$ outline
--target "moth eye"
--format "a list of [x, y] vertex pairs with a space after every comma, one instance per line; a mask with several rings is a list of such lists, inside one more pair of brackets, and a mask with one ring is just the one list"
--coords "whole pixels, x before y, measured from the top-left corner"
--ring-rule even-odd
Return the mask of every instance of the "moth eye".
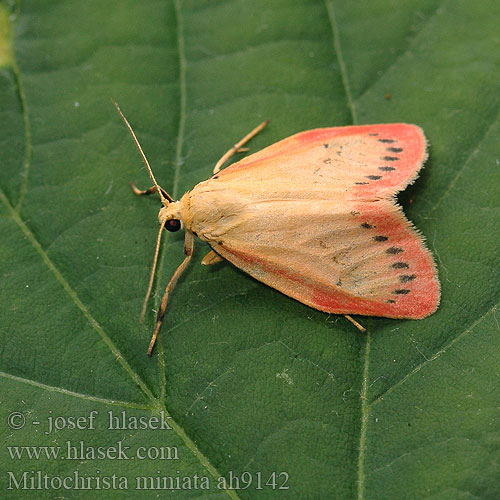
[[167, 221], [165, 227], [168, 231], [172, 232], [176, 232], [177, 231], [181, 228], [181, 224], [180, 220], [176, 219], [171, 219]]

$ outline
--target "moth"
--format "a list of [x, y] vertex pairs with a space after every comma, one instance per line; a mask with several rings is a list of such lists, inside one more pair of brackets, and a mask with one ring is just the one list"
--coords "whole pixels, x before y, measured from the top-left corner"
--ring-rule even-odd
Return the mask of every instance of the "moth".
[[226, 152], [215, 166], [211, 177], [200, 183], [176, 201], [157, 183], [144, 153], [129, 123], [115, 103], [147, 167], [154, 186], [143, 191], [132, 185], [134, 192], [140, 195], [158, 193], [162, 204], [158, 215], [160, 226], [153, 265], [143, 310], [143, 317], [152, 287], [163, 228], [171, 232], [185, 228], [184, 259], [167, 284], [156, 320], [156, 324], [148, 350], [151, 355], [165, 312], [170, 293], [192, 257], [195, 236], [209, 244], [212, 249], [202, 260], [202, 264], [209, 265], [225, 259], [254, 278], [311, 307], [328, 313], [343, 314], [359, 328], [363, 329], [349, 314], [405, 319], [423, 319], [437, 310], [440, 298], [440, 286], [434, 261], [420, 234], [406, 218], [395, 200], [396, 194], [414, 181], [427, 157], [427, 144], [422, 128], [404, 123], [321, 128], [295, 134], [222, 169], [224, 163], [236, 153], [246, 150], [243, 146], [266, 126], [267, 122], [262, 123]]

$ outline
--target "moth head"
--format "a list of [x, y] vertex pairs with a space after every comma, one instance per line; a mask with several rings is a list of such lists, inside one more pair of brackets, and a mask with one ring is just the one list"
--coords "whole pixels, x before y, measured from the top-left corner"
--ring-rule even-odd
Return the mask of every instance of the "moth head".
[[165, 229], [171, 232], [175, 232], [183, 227], [182, 220], [179, 203], [174, 201], [163, 205], [158, 214], [158, 217], [160, 225], [165, 227]]
[[129, 131], [136, 146], [147, 168], [150, 177], [153, 183], [153, 187], [145, 191], [140, 191], [131, 184], [133, 189], [136, 194], [150, 194], [156, 192], [159, 196], [162, 203], [162, 207], [159, 212], [160, 229], [158, 234], [154, 258], [147, 292], [145, 297], [141, 314], [141, 322], [146, 310], [148, 300], [152, 290], [153, 282], [157, 264], [162, 234], [162, 229], [165, 228], [170, 231], [178, 231], [182, 226], [179, 203], [175, 201], [163, 188], [161, 188], [156, 180], [152, 170], [140, 144], [131, 126], [116, 102], [112, 101], [124, 123]]

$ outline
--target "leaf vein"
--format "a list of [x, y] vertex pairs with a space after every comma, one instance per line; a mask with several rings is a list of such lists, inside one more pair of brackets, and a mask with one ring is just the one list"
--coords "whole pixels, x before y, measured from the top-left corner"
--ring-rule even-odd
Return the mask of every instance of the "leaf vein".
[[418, 31], [415, 32], [412, 37], [408, 40], [406, 49], [398, 54], [393, 60], [393, 62], [389, 65], [381, 72], [377, 76], [370, 84], [367, 88], [363, 90], [357, 98], [358, 100], [364, 97], [392, 68], [396, 66], [404, 56], [410, 53], [411, 48], [415, 45], [418, 38], [424, 31], [428, 26], [433, 19], [435, 17], [443, 11], [442, 7], [439, 3], [436, 8], [427, 18]]
[[[23, 117], [25, 142], [25, 153], [21, 185], [18, 200], [15, 209], [19, 212], [22, 206], [27, 189], [28, 178], [31, 165], [32, 153], [31, 123], [29, 117], [28, 110], [28, 106], [21, 75], [17, 62], [14, 49], [12, 52], [12, 71], [14, 78], [16, 87], [16, 91]], [[18, 12], [15, 13], [14, 19], [18, 17]], [[15, 30], [11, 30], [12, 33]]]
[[[129, 363], [124, 359], [121, 353], [97, 321], [81, 301], [76, 293], [72, 288], [44, 250], [41, 245], [14, 208], [10, 203], [4, 193], [0, 189], [0, 198], [16, 223], [38, 253], [57, 281], [61, 284], [68, 295], [84, 315], [91, 325], [94, 328], [125, 370], [157, 409], [163, 409], [166, 415], [170, 417], [169, 423], [174, 430], [183, 441], [187, 447], [200, 462], [215, 478], [219, 478], [220, 475], [217, 470], [189, 437], [184, 430], [173, 418], [168, 411], [164, 402], [160, 403], [154, 396], [152, 392], [141, 378], [133, 369]], [[234, 491], [225, 489], [225, 492], [234, 500], [240, 500]]]
[[399, 381], [381, 394], [369, 404], [370, 409], [383, 400], [385, 396], [386, 396], [401, 386], [410, 378], [424, 368], [425, 366], [438, 358], [450, 348], [468, 334], [490, 314], [492, 313], [496, 319], [495, 312], [500, 302], [498, 302], [482, 315], [482, 316], [472, 323], [472, 325], [465, 329], [458, 335], [438, 351], [431, 356], [427, 358]]
[[369, 412], [370, 408], [368, 404], [368, 396], [369, 368], [371, 341], [371, 336], [369, 331], [367, 331], [366, 336], [362, 385], [360, 396], [361, 406], [361, 420], [359, 444], [359, 450], [357, 468], [357, 496], [358, 500], [363, 500], [365, 496], [365, 469], [366, 441], [368, 422]]
[[123, 368], [140, 388], [145, 395], [152, 401], [156, 400], [151, 391], [140, 377], [123, 357], [121, 353], [107, 334], [80, 299], [75, 291], [69, 284], [62, 274], [50, 258], [39, 242], [15, 209], [9, 202], [3, 191], [0, 191], [0, 197], [6, 207], [10, 213], [12, 218], [16, 223], [38, 253], [41, 256], [42, 260], [78, 308], [97, 332], [116, 358]]
[[483, 144], [489, 137], [495, 127], [498, 123], [500, 119], [500, 113], [498, 113], [496, 118], [488, 128], [482, 137], [478, 142], [476, 146], [469, 154], [463, 164], [454, 177], [450, 182], [445, 190], [441, 196], [429, 209], [426, 214], [417, 219], [416, 223], [417, 225], [419, 221], [424, 220], [429, 217], [431, 213], [440, 206], [444, 199], [446, 199], [469, 164], [480, 150], [480, 149]]
[[349, 107], [351, 114], [353, 124], [357, 123], [357, 115], [350, 87], [346, 66], [344, 60], [340, 42], [339, 31], [336, 20], [332, 1], [326, 1], [325, 5], [328, 15], [330, 26], [332, 32], [334, 48], [339, 65], [343, 84]]
[[117, 400], [113, 400], [76, 392], [61, 387], [57, 387], [45, 384], [32, 379], [28, 379], [3, 372], [0, 372], [0, 377], [2, 377], [18, 382], [33, 386], [47, 391], [60, 393], [69, 396], [100, 403], [123, 407], [147, 410], [152, 410], [153, 408], [147, 405], [142, 405], [137, 403]]

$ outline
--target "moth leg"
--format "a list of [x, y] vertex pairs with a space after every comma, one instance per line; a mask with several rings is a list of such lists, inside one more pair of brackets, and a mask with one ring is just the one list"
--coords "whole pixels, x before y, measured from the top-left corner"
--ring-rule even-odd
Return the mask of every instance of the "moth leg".
[[[156, 186], [152, 186], [152, 187], [145, 190], [140, 190], [142, 189], [137, 188], [133, 182], [130, 182], [130, 185], [134, 193], [135, 194], [139, 196], [147, 196], [153, 194], [158, 191], [157, 187]], [[174, 201], [162, 187], [159, 188], [163, 196], [169, 200], [170, 201]]]
[[224, 260], [221, 256], [216, 253], [215, 251], [211, 250], [204, 257], [201, 262], [201, 264], [205, 266], [214, 264]]
[[252, 139], [256, 135], [269, 123], [267, 119], [254, 129], [236, 144], [223, 155], [214, 167], [213, 174], [215, 174], [219, 172], [223, 164], [237, 152], [246, 151], [249, 149], [247, 148], [242, 148], [242, 146]]
[[366, 332], [366, 328], [364, 328], [361, 324], [354, 320], [351, 316], [347, 315], [344, 315], [346, 319], [350, 321], [356, 328], [362, 332]]
[[152, 187], [145, 190], [141, 190], [135, 186], [135, 185], [131, 180], [130, 185], [135, 195], [141, 196], [154, 194], [157, 190], [156, 186], [152, 186]]
[[169, 295], [179, 278], [185, 270], [192, 257], [194, 248], [194, 239], [193, 235], [190, 231], [186, 230], [185, 237], [185, 245], [184, 247], [185, 257], [182, 263], [178, 267], [170, 279], [165, 289], [161, 304], [157, 314], [156, 325], [147, 352], [148, 356], [152, 356], [152, 351], [157, 339], [158, 333], [162, 324], [166, 309]]

